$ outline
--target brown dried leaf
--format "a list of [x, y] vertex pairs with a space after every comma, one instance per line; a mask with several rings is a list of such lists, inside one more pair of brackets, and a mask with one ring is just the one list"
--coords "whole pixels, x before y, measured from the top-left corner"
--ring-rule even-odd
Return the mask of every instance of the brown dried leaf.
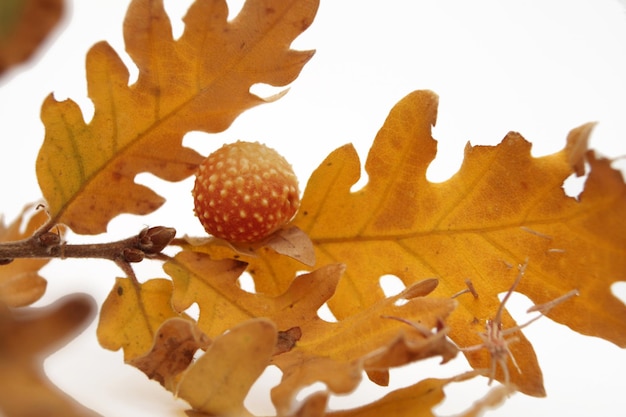
[[293, 327], [284, 331], [279, 331], [278, 336], [276, 348], [273, 355], [278, 355], [283, 353], [288, 352], [293, 349], [297, 342], [301, 339], [302, 335], [301, 327]]
[[275, 232], [260, 242], [248, 243], [237, 243], [214, 237], [202, 238], [192, 237], [186, 236], [183, 241], [178, 243], [183, 247], [208, 254], [215, 259], [234, 259], [247, 262], [269, 252], [273, 252], [276, 255], [286, 256], [297, 262], [309, 267], [315, 265], [315, 253], [313, 244], [308, 235], [297, 227], [289, 226]]
[[290, 227], [279, 231], [271, 235], [264, 245], [282, 255], [288, 256], [308, 266], [315, 266], [315, 253], [313, 244], [306, 233], [296, 227]]
[[180, 374], [192, 363], [195, 352], [199, 349], [206, 350], [212, 341], [201, 331], [193, 321], [175, 317], [165, 321], [157, 331], [152, 349], [144, 355], [130, 360], [128, 363], [136, 367], [146, 374], [149, 378], [157, 381], [169, 391], [176, 392]]

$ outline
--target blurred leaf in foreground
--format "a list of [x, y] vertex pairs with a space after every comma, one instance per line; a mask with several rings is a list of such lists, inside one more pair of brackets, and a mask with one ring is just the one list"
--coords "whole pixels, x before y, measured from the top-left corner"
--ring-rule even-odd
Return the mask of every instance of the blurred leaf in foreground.
[[58, 24], [62, 16], [64, 8], [64, 0], [3, 0], [0, 4], [0, 76], [8, 69], [29, 59], [37, 49], [46, 39], [50, 33]]
[[[39, 270], [48, 263], [50, 259], [32, 258], [11, 260], [4, 260], [5, 265], [0, 265], [0, 301], [11, 307], [20, 307], [32, 304], [44, 294], [47, 284], [46, 280], [39, 274]], [[47, 215], [44, 210], [38, 210], [35, 214], [30, 213], [35, 209], [33, 204], [25, 207], [21, 214], [14, 222], [7, 226], [0, 224], [0, 242], [13, 242], [31, 237], [47, 220]], [[57, 235], [61, 240], [63, 228], [61, 227], [51, 233]], [[27, 222], [23, 231], [22, 224], [25, 220]], [[30, 218], [26, 215], [32, 215]]]
[[45, 375], [43, 365], [45, 357], [61, 347], [86, 327], [94, 317], [96, 309], [95, 302], [89, 297], [79, 293], [62, 298], [49, 306], [41, 308], [32, 308], [10, 309], [0, 304], [0, 414], [7, 417], [36, 416], [63, 417], [95, 417], [99, 415], [82, 406], [51, 383]]

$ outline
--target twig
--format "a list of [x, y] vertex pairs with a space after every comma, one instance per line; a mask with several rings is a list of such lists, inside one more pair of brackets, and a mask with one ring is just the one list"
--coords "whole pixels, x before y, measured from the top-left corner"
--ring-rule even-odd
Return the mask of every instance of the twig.
[[9, 264], [13, 259], [24, 258], [90, 258], [107, 259], [115, 262], [126, 271], [129, 263], [139, 262], [146, 258], [154, 258], [159, 257], [160, 253], [172, 240], [176, 233], [175, 229], [161, 226], [143, 229], [139, 234], [122, 240], [108, 243], [84, 244], [68, 244], [62, 241], [60, 234], [50, 231], [50, 227], [42, 233], [36, 233], [29, 238], [13, 242], [0, 242], [0, 265]]
[[502, 317], [506, 302], [507, 302], [524, 275], [528, 264], [528, 258], [525, 263], [519, 266], [519, 271], [515, 280], [500, 303], [494, 319], [488, 319], [486, 323], [486, 331], [478, 334], [483, 343], [459, 349], [464, 352], [470, 352], [485, 349], [489, 352], [491, 362], [489, 372], [489, 384], [491, 384], [495, 378], [496, 368], [501, 366], [504, 376], [504, 385], [510, 385], [510, 375], [507, 362], [509, 357], [517, 372], [521, 374], [521, 370], [510, 349], [509, 345], [519, 340], [516, 336], [506, 337], [520, 331], [548, 313], [551, 309], [572, 297], [579, 294], [577, 290], [572, 290], [564, 295], [546, 303], [529, 308], [527, 312], [536, 312], [540, 313], [523, 324], [506, 329], [503, 329], [502, 322]]

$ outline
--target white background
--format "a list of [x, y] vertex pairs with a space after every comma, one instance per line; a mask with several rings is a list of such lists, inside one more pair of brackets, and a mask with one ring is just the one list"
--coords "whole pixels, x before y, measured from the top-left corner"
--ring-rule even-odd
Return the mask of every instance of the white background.
[[[442, 182], [460, 166], [464, 144], [497, 144], [509, 130], [517, 130], [533, 143], [534, 156], [559, 151], [570, 129], [588, 121], [599, 121], [590, 145], [606, 156], [626, 155], [626, 5], [618, 0], [480, 1], [389, 1], [323, 0], [313, 26], [294, 43], [294, 48], [318, 50], [283, 100], [245, 112], [228, 131], [217, 135], [189, 134], [184, 143], [206, 154], [223, 143], [239, 139], [264, 141], [279, 150], [295, 167], [303, 188], [309, 175], [332, 149], [353, 141], [363, 158], [392, 105], [414, 89], [432, 89], [440, 95], [439, 118], [433, 134], [439, 141], [439, 155], [429, 170], [429, 179]], [[34, 173], [35, 158], [44, 136], [38, 110], [45, 96], [53, 91], [57, 99], [72, 98], [82, 106], [88, 120], [94, 110], [86, 96], [84, 58], [89, 47], [99, 40], [108, 40], [129, 65], [133, 65], [124, 54], [121, 27], [127, 0], [93, 0], [73, 3], [63, 27], [31, 66], [0, 79], [0, 133], [4, 145], [0, 157], [0, 186], [3, 191], [2, 210], [9, 221], [19, 213], [24, 203], [41, 198]], [[626, 352], [602, 340], [580, 336], [544, 318], [525, 332], [537, 351], [544, 374], [548, 399], [533, 399], [517, 393], [501, 409], [488, 412], [488, 416], [566, 415], [571, 416], [620, 416], [626, 408], [623, 383], [626, 373]], [[133, 368], [123, 365], [121, 353], [105, 351], [96, 344], [95, 322], [76, 340], [46, 362], [47, 370], [57, 384], [87, 405], [107, 416], [180, 416], [184, 405]], [[179, 233], [200, 234], [202, 230], [191, 214], [191, 179], [177, 184], [161, 183], [144, 174], [137, 179], [151, 182], [169, 201], [163, 209], [149, 217], [122, 216], [110, 223], [108, 239], [130, 236], [146, 225], [164, 224], [177, 227]], [[89, 292], [101, 304], [120, 271], [104, 261], [54, 261], [44, 271], [49, 280], [48, 294], [36, 305], [43, 305], [71, 291]], [[423, 376], [451, 376], [468, 368], [463, 358], [441, 368], [435, 359], [392, 373], [392, 382], [397, 388]], [[446, 416], [464, 409], [486, 386], [484, 379], [448, 390], [449, 401], [437, 411]], [[272, 409], [261, 393], [273, 375], [271, 371], [256, 385], [248, 403], [253, 412], [272, 413]], [[332, 405], [340, 407], [381, 396], [383, 391], [368, 387], [351, 398], [333, 400]], [[177, 35], [182, 31], [180, 20], [189, 1], [167, 1]], [[530, 300], [515, 296], [510, 310], [523, 323]], [[141, 265], [140, 277], [158, 276], [163, 273]], [[102, 241], [105, 237], [79, 237], [72, 241]], [[626, 287], [616, 285], [614, 291], [626, 299]], [[241, 3], [229, 2], [235, 11]]]

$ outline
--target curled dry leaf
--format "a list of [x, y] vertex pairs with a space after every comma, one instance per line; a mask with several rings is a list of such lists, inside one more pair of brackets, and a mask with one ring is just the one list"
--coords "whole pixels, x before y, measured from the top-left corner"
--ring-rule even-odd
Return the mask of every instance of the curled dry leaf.
[[175, 317], [167, 320], [159, 327], [154, 338], [154, 343], [151, 350], [144, 355], [130, 360], [128, 363], [136, 367], [146, 374], [149, 378], [157, 381], [169, 391], [176, 392], [179, 376], [192, 363], [195, 352], [199, 349], [206, 350], [211, 342], [209, 338], [198, 327], [194, 321]]
[[293, 327], [283, 331], [279, 331], [278, 336], [276, 348], [273, 355], [278, 355], [290, 351], [302, 337], [302, 332], [300, 327]]
[[96, 312], [95, 301], [85, 294], [74, 294], [65, 297], [46, 307], [40, 308], [32, 308], [10, 309], [0, 302], [0, 414], [7, 417], [20, 416], [79, 417], [96, 417], [98, 414], [80, 404], [52, 384], [46, 376], [43, 367], [44, 358], [65, 344], [74, 337], [90, 323]]
[[186, 236], [181, 246], [209, 254], [215, 259], [221, 259], [228, 258], [238, 260], [247, 261], [258, 258], [262, 254], [267, 253], [269, 249], [277, 254], [286, 256], [309, 267], [315, 265], [315, 253], [313, 245], [308, 235], [298, 228], [292, 226], [288, 226], [273, 233], [265, 239], [259, 242], [249, 243], [235, 243], [214, 237], [204, 238], [191, 237]]
[[222, 0], [198, 0], [193, 3], [184, 19], [185, 29], [179, 39], [173, 39], [171, 24], [163, 8], [163, 1], [135, 0], [130, 4], [124, 24], [126, 50], [139, 69], [137, 81], [129, 86], [129, 72], [116, 52], [105, 42], [97, 43], [87, 54], [87, 75], [88, 93], [94, 105], [94, 116], [87, 124], [77, 104], [70, 100], [60, 102], [49, 96], [43, 104], [41, 115], [47, 132], [37, 160], [37, 178], [54, 222], [65, 223], [76, 233], [94, 234], [106, 231], [109, 220], [121, 213], [147, 214], [161, 206], [165, 200], [149, 188], [133, 181], [139, 172], [149, 172], [167, 181], [179, 181], [193, 174], [203, 157], [193, 150], [182, 146], [183, 136], [190, 131], [218, 132], [226, 129], [242, 111], [269, 101], [249, 93], [251, 85], [262, 83], [283, 87], [293, 81], [314, 52], [293, 51], [289, 47], [292, 41], [311, 24], [318, 6], [318, 0], [274, 0], [246, 2], [236, 19], [229, 20], [226, 2]]
[[289, 227], [278, 231], [270, 236], [264, 246], [274, 250], [279, 254], [288, 256], [308, 266], [315, 266], [315, 254], [312, 242], [306, 233], [296, 227]]

